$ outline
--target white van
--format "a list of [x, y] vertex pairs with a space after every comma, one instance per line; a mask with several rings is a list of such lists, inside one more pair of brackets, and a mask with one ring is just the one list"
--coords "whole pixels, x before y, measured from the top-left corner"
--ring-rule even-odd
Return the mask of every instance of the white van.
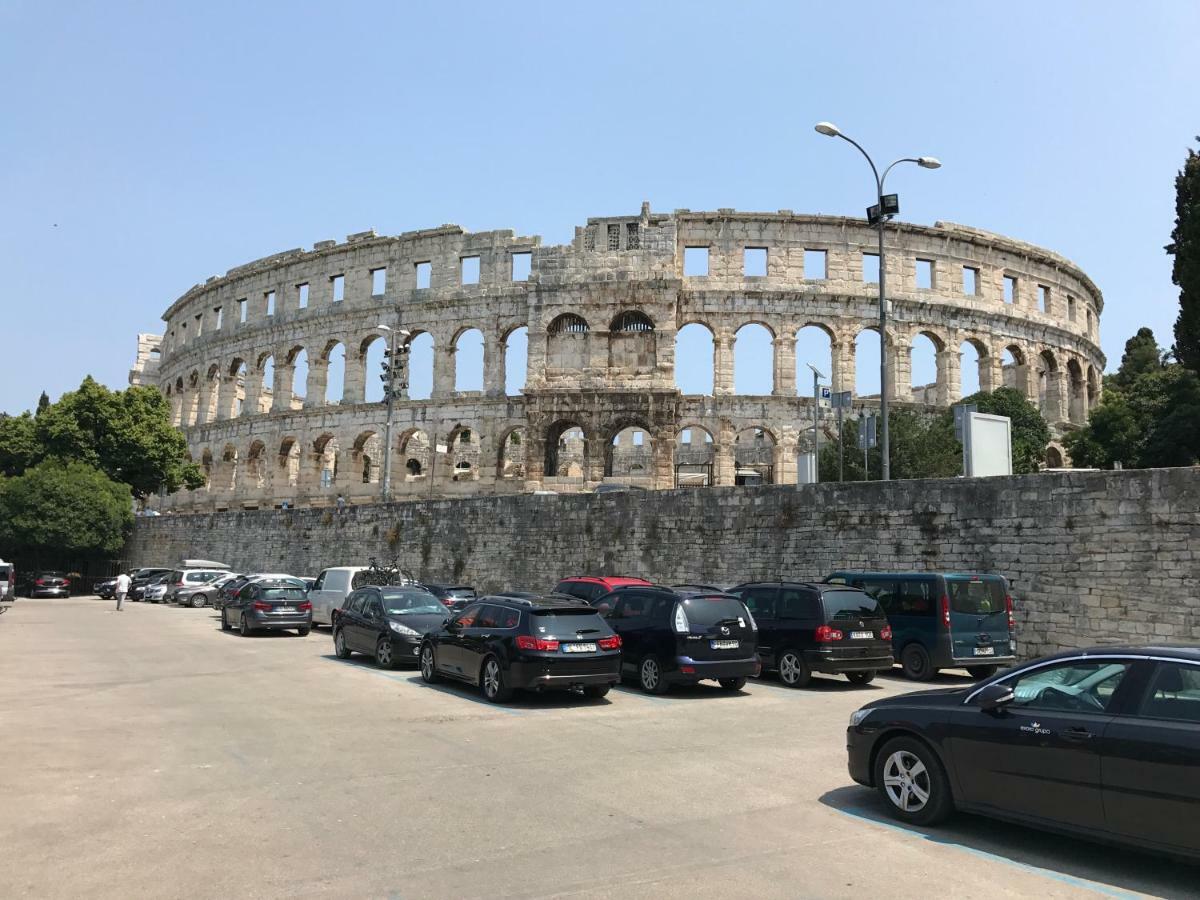
[[15, 566], [0, 559], [0, 612], [12, 605], [15, 599]]
[[[332, 610], [340, 608], [346, 596], [368, 583], [361, 573], [368, 572], [368, 567], [362, 566], [329, 567], [320, 573], [307, 596], [312, 605], [312, 627], [320, 625], [332, 626]], [[406, 581], [401, 581], [396, 583], [413, 583]]]

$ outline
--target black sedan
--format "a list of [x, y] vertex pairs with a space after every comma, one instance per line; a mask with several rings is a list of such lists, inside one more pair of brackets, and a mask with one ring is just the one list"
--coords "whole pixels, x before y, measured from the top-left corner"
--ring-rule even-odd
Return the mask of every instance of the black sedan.
[[34, 574], [30, 579], [27, 586], [27, 593], [30, 598], [38, 598], [53, 597], [62, 598], [69, 597], [71, 584], [69, 578], [61, 572], [53, 571], [42, 571]]
[[517, 690], [580, 689], [590, 698], [603, 698], [620, 677], [621, 640], [594, 609], [567, 598], [549, 597], [522, 599], [490, 595], [472, 603], [440, 627], [427, 634], [420, 649], [420, 676], [429, 684], [447, 677], [479, 686], [486, 700], [503, 703]]
[[381, 668], [395, 668], [404, 663], [416, 665], [422, 639], [426, 633], [441, 626], [450, 617], [447, 609], [433, 593], [416, 586], [369, 586], [350, 593], [332, 617], [332, 626], [335, 654], [345, 660], [355, 651], [372, 655]]
[[958, 809], [1109, 842], [1126, 843], [1169, 854], [1200, 859], [1200, 648], [1162, 647], [1130, 648], [1104, 647], [1060, 654], [1013, 668], [968, 688], [924, 691], [876, 701], [853, 713], [847, 735], [850, 776], [857, 782], [877, 788], [892, 816], [917, 825], [934, 825]]
[[221, 609], [221, 628], [227, 631], [237, 626], [242, 636], [248, 636], [259, 631], [296, 630], [300, 636], [308, 635], [311, 628], [312, 607], [302, 586], [293, 579], [276, 581], [266, 580], [250, 583]]

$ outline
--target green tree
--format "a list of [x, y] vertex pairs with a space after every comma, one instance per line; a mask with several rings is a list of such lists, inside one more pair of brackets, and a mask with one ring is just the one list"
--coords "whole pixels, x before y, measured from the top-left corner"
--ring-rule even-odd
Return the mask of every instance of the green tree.
[[50, 406], [50, 401], [46, 392], [42, 390], [37, 405], [35, 415], [42, 413], [47, 408]]
[[111, 556], [119, 551], [132, 528], [133, 518], [129, 486], [115, 482], [99, 470], [85, 463], [47, 460], [17, 476], [0, 479], [0, 550], [4, 555], [62, 553]]
[[1127, 388], [1140, 376], [1162, 369], [1164, 364], [1161, 351], [1152, 330], [1147, 327], [1141, 327], [1137, 333], [1126, 342], [1119, 370], [1109, 378], [1109, 383], [1118, 387]]
[[[947, 421], [943, 416], [931, 416], [903, 408], [895, 408], [889, 415], [891, 453], [891, 476], [895, 479], [953, 477], [961, 473], [961, 447], [954, 438], [952, 419]], [[864, 480], [863, 453], [858, 447], [859, 421], [846, 420], [843, 427], [844, 459], [844, 481]], [[836, 439], [822, 446], [819, 458], [819, 476], [821, 481], [836, 481], [838, 477], [838, 447]], [[878, 446], [868, 451], [868, 474], [871, 479], [879, 479], [881, 470], [881, 450]]]
[[1174, 327], [1174, 356], [1191, 371], [1200, 372], [1200, 155], [1189, 147], [1184, 165], [1176, 177], [1176, 220], [1166, 252], [1173, 257], [1172, 282], [1180, 288], [1180, 311]]
[[0, 475], [9, 476], [18, 475], [37, 462], [42, 457], [41, 446], [35, 433], [34, 417], [27, 412], [21, 415], [0, 417]]

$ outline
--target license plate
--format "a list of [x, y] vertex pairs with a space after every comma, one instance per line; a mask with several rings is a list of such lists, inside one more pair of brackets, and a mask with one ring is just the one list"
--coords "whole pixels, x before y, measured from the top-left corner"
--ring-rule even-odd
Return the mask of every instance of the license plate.
[[282, 606], [276, 607], [275, 612], [286, 613], [294, 612], [294, 607], [286, 605]]
[[711, 649], [717, 650], [738, 649], [740, 645], [739, 640], [711, 640], [710, 645]]
[[851, 639], [873, 639], [876, 634], [872, 631], [852, 631], [850, 634]]
[[586, 642], [584, 643], [566, 643], [562, 644], [563, 651], [567, 653], [572, 653], [597, 652], [597, 644], [593, 642]]
[[991, 656], [995, 655], [995, 647], [978, 647], [974, 648], [974, 656]]

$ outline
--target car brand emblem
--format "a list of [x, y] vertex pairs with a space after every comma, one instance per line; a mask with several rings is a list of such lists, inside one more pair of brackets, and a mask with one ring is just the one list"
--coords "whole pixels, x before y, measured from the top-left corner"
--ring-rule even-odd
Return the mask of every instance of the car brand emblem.
[[860, 629], [861, 628], [865, 627], [865, 622], [860, 620], [859, 625]]
[[721, 633], [724, 635], [730, 635], [730, 628], [727, 626], [721, 626]]

